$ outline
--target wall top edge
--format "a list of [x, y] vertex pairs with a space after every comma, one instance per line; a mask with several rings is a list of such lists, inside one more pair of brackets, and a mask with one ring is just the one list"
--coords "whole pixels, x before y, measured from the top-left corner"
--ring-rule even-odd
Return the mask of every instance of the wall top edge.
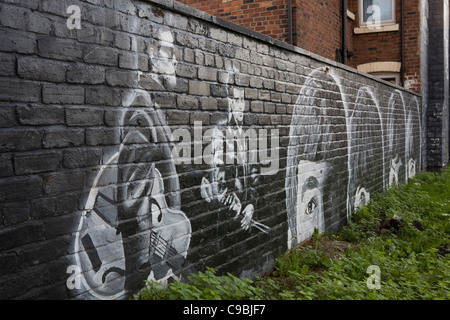
[[388, 82], [366, 73], [338, 62], [329, 59], [296, 46], [284, 42], [263, 34], [212, 15], [174, 0], [140, 0], [163, 8], [168, 9], [183, 15], [192, 17], [218, 26], [228, 30], [234, 32], [244, 35], [282, 49], [290, 51], [310, 58], [319, 62], [328, 64], [335, 67], [361, 76], [383, 84], [419, 97], [422, 97], [422, 95], [398, 85]]

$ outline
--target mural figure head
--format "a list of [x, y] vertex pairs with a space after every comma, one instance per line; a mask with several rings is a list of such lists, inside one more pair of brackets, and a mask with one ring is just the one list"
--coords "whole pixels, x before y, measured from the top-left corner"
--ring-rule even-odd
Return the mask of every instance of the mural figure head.
[[244, 94], [244, 90], [239, 88], [233, 88], [232, 93], [233, 97], [232, 98], [228, 97], [229, 107], [229, 124], [230, 122], [231, 124], [234, 119], [234, 123], [238, 126], [242, 126], [243, 124], [245, 105]]
[[405, 147], [406, 135], [405, 137], [406, 118], [405, 107], [402, 93], [396, 89], [390, 98], [389, 101], [386, 125], [387, 143], [386, 150], [387, 148], [386, 157], [388, 186], [396, 185], [407, 181], [407, 162], [405, 158]]
[[[295, 106], [290, 129], [286, 175], [286, 200], [289, 230], [288, 235], [288, 248], [294, 247], [311, 236], [316, 229], [321, 233], [338, 222], [343, 218], [333, 213], [340, 211], [345, 203], [346, 189], [342, 190], [342, 185], [347, 183], [346, 121], [345, 100], [340, 88], [339, 80], [328, 67], [317, 69], [310, 73], [301, 90]], [[331, 174], [334, 176], [333, 180], [328, 179]]]
[[[220, 126], [209, 130], [207, 135], [211, 142], [209, 149], [211, 170], [208, 177], [203, 177], [201, 185], [201, 195], [209, 204], [211, 210], [219, 209], [216, 229], [219, 233], [219, 225], [224, 225], [227, 230], [230, 224], [235, 224], [238, 220], [242, 229], [247, 230], [257, 229], [265, 233], [270, 228], [252, 219], [257, 205], [257, 193], [256, 188], [259, 182], [259, 169], [256, 164], [252, 163], [251, 153], [256, 154], [255, 144], [257, 137], [250, 132], [248, 138], [243, 130], [245, 106], [245, 94], [242, 88], [226, 86], [228, 109], [228, 117]], [[227, 83], [239, 73], [239, 69], [230, 62], [225, 77]]]
[[407, 179], [414, 177], [421, 169], [421, 161], [422, 155], [421, 151], [423, 141], [422, 134], [422, 119], [420, 110], [419, 103], [416, 97], [413, 97], [410, 102], [408, 110], [408, 115], [406, 121], [406, 137], [405, 146], [407, 165], [406, 171]]
[[174, 46], [174, 38], [171, 30], [159, 29], [155, 35], [158, 40], [156, 48], [152, 47], [149, 50], [149, 55], [153, 73], [160, 75], [155, 79], [162, 84], [165, 83], [167, 87], [173, 87], [176, 83], [176, 74], [177, 60], [175, 55]]
[[380, 115], [379, 104], [373, 89], [369, 87], [361, 87], [358, 91], [355, 103], [349, 107], [348, 120], [349, 126], [348, 130], [349, 134], [349, 174], [348, 197], [348, 217], [357, 209], [368, 204], [372, 190], [378, 189], [380, 182], [383, 184], [383, 178], [381, 181], [377, 172], [384, 172], [385, 163], [383, 154], [384, 144], [384, 138], [381, 114]]
[[324, 212], [324, 205], [323, 201], [324, 185], [328, 173], [331, 168], [330, 164], [327, 162], [314, 162], [301, 160], [297, 168], [297, 184], [298, 188], [297, 197], [296, 217], [297, 231], [297, 235], [311, 235], [311, 230], [317, 229], [320, 233], [325, 231]]

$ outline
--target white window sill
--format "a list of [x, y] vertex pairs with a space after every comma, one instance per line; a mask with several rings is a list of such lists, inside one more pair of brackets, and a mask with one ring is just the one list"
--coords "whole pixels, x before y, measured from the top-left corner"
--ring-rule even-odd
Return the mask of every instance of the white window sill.
[[399, 24], [394, 24], [396, 25], [391, 25], [383, 26], [376, 28], [369, 28], [365, 27], [355, 28], [354, 31], [355, 34], [365, 34], [369, 33], [388, 32], [399, 31]]

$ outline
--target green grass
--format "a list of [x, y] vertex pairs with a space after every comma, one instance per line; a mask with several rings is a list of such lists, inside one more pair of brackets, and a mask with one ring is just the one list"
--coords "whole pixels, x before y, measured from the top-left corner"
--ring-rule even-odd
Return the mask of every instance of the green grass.
[[[450, 299], [450, 236], [450, 169], [440, 174], [427, 172], [419, 174], [406, 185], [395, 187], [373, 197], [368, 205], [358, 211], [352, 216], [349, 224], [336, 234], [315, 234], [309, 242], [288, 252], [277, 259], [273, 272], [263, 278], [251, 279], [238, 278], [232, 275], [217, 276], [214, 269], [208, 269], [203, 273], [189, 275], [186, 282], [173, 283], [162, 289], [157, 283], [148, 282], [143, 290], [132, 299], [199, 299], [228, 300], [265, 299], [288, 300], [298, 299], [307, 300], [336, 300], [340, 299], [377, 300], [421, 300]], [[370, 266], [377, 266], [379, 270], [379, 288], [368, 288], [375, 276], [367, 271]]]

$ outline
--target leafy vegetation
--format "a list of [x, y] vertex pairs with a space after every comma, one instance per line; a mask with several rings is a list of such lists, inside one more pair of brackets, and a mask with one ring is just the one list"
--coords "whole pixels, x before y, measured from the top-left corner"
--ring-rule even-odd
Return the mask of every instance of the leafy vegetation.
[[[264, 277], [252, 280], [239, 278], [232, 275], [218, 276], [212, 268], [203, 273], [189, 275], [186, 282], [171, 283], [164, 289], [154, 282], [150, 282], [132, 299], [228, 299], [284, 299], [288, 300], [299, 299], [314, 300], [329, 299], [386, 299], [393, 300], [450, 299], [450, 169], [440, 174], [427, 172], [419, 174], [406, 185], [391, 188], [385, 192], [374, 197], [367, 206], [357, 211], [351, 218], [349, 224], [336, 234], [314, 234], [311, 240], [279, 257], [272, 272]], [[379, 288], [369, 289], [368, 284], [373, 274], [367, 272], [369, 266], [377, 266], [380, 272]]]

